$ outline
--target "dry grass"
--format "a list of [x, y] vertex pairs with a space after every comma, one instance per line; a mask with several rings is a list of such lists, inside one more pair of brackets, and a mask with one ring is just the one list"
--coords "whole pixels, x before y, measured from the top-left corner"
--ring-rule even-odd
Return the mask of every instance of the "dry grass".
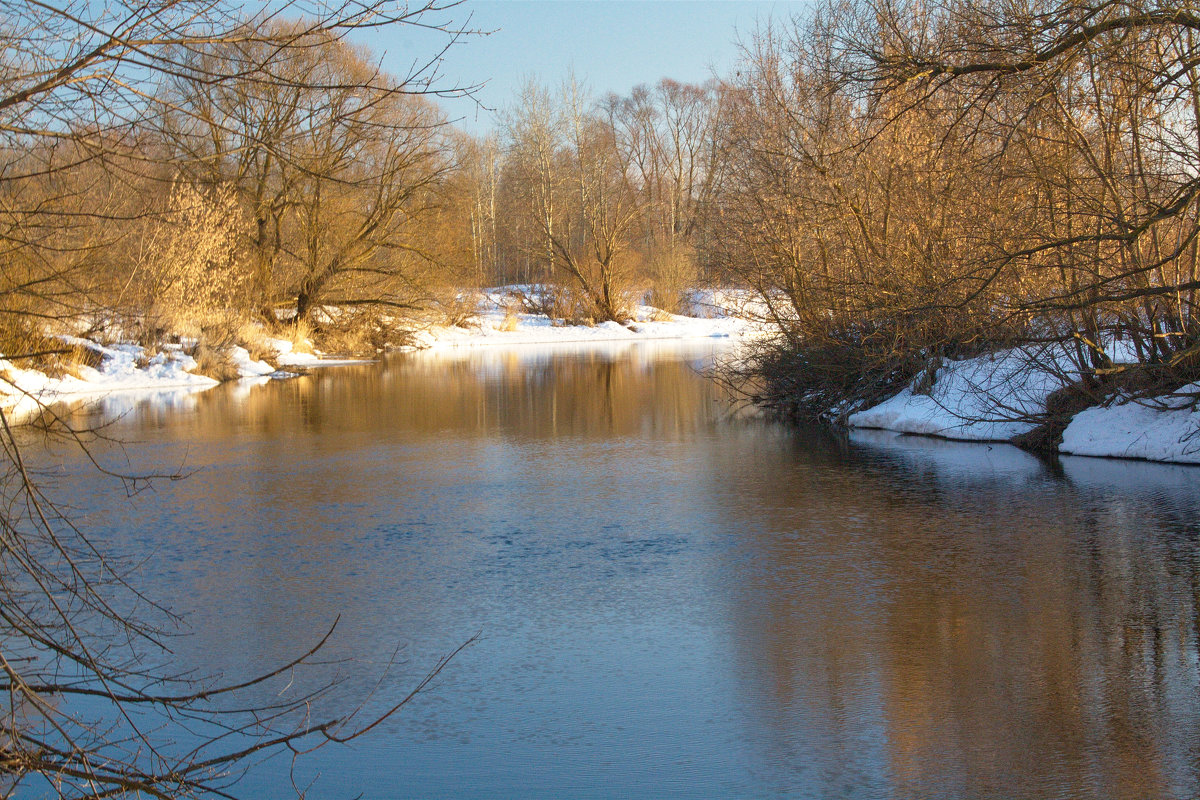
[[141, 355], [136, 359], [135, 364], [139, 369], [144, 369], [148, 368], [152, 359], [159, 354], [156, 347], [144, 345]]
[[396, 327], [393, 319], [375, 310], [356, 309], [342, 311], [336, 318], [315, 328], [312, 332], [312, 338], [323, 352], [352, 357], [369, 357], [385, 350], [398, 339], [402, 338], [402, 334]]
[[27, 323], [22, 325], [13, 325], [0, 329], [0, 353], [5, 358], [14, 362], [15, 366], [25, 369], [37, 369], [50, 377], [59, 378], [69, 375], [81, 378], [81, 367], [99, 368], [104, 358], [98, 349], [78, 344], [67, 344], [60, 337], [48, 335], [36, 325]]
[[505, 316], [496, 329], [503, 332], [513, 332], [518, 328], [520, 320], [518, 314], [511, 309], [506, 309]]
[[477, 322], [480, 297], [474, 293], [463, 292], [438, 301], [436, 307], [443, 317], [442, 324], [453, 327], [468, 328]]
[[197, 361], [197, 366], [193, 371], [222, 382], [237, 379], [241, 377], [238, 369], [231, 360], [228, 351], [222, 348], [217, 348], [201, 342], [193, 348], [191, 355]]
[[336, 326], [322, 327], [318, 333], [317, 338], [324, 352], [350, 356], [357, 355], [372, 354], [376, 351], [375, 340], [372, 329], [369, 325], [353, 325], [341, 324]]
[[601, 316], [594, 304], [581, 293], [562, 286], [554, 285], [544, 285], [537, 293], [517, 294], [516, 298], [527, 312], [547, 316], [555, 326], [584, 326], [593, 327]]
[[235, 342], [245, 348], [251, 359], [256, 361], [267, 360], [272, 360], [277, 356], [277, 352], [267, 341], [269, 337], [267, 332], [259, 323], [250, 322], [240, 325], [235, 334]]
[[164, 215], [148, 225], [141, 238], [138, 266], [147, 294], [142, 303], [147, 310], [142, 344], [153, 344], [164, 339], [165, 333], [204, 340], [218, 346], [232, 344], [248, 313], [244, 300], [248, 283], [240, 241], [245, 237], [247, 221], [231, 190], [227, 188], [206, 191], [181, 182], [174, 188]]
[[83, 377], [81, 369], [87, 367], [98, 370], [103, 360], [103, 354], [97, 349], [76, 344], [66, 345], [60, 340], [56, 340], [59, 348], [64, 348], [63, 352], [49, 355], [42, 359], [35, 360], [34, 365], [50, 377], [60, 378], [68, 375], [79, 378]]
[[293, 352], [311, 354], [315, 352], [312, 340], [313, 329], [310, 323], [305, 319], [298, 319], [293, 323], [289, 324], [284, 327], [279, 338], [289, 341], [292, 345]]

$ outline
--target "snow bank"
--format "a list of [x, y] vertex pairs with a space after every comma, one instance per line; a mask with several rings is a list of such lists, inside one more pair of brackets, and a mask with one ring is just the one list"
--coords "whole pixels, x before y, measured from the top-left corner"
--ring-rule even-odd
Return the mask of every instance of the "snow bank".
[[190, 372], [196, 365], [196, 361], [178, 346], [169, 346], [148, 358], [143, 347], [131, 344], [101, 346], [82, 339], [66, 338], [67, 343], [89, 348], [99, 353], [102, 359], [99, 369], [83, 365], [77, 367], [77, 374], [54, 378], [36, 370], [20, 368], [11, 362], [0, 359], [0, 370], [6, 378], [0, 385], [0, 404], [18, 413], [36, 410], [39, 406], [67, 397], [137, 390], [159, 390], [171, 388], [205, 389], [218, 384], [217, 380]]
[[[1193, 408], [1186, 398], [1161, 398], [1152, 404], [1126, 402], [1087, 409], [1074, 417], [1064, 432], [1060, 452], [1077, 455], [1134, 458], [1182, 463], [1200, 464], [1200, 409]], [[1184, 387], [1181, 392], [1200, 393], [1200, 383]]]
[[619, 340], [566, 341], [516, 344], [508, 348], [501, 343], [484, 347], [436, 347], [413, 351], [407, 355], [407, 363], [425, 363], [442, 367], [450, 365], [469, 365], [482, 374], [505, 374], [514, 366], [533, 367], [544, 365], [564, 356], [585, 356], [604, 361], [628, 361], [638, 367], [650, 367], [667, 355], [674, 359], [681, 357], [699, 371], [711, 366], [714, 358], [733, 343], [731, 339], [719, 338], [680, 340], [627, 338]]
[[675, 315], [644, 305], [635, 308], [633, 320], [624, 325], [610, 321], [592, 325], [561, 325], [544, 315], [519, 312], [518, 289], [527, 293], [537, 287], [501, 287], [483, 292], [479, 299], [477, 311], [470, 325], [466, 327], [436, 326], [412, 332], [412, 345], [416, 348], [427, 348], [603, 342], [673, 339], [736, 338], [759, 335], [765, 332], [764, 327], [735, 312], [742, 298], [728, 293], [692, 293], [691, 303], [695, 316]]
[[281, 369], [292, 367], [308, 368], [355, 365], [373, 363], [372, 359], [347, 359], [331, 358], [319, 353], [308, 353], [295, 351], [293, 343], [289, 340], [283, 339], [265, 338], [264, 344], [276, 351], [276, 362]]
[[[198, 362], [179, 344], [163, 344], [152, 356], [141, 346], [133, 344], [102, 345], [75, 337], [61, 337], [66, 344], [89, 349], [98, 354], [101, 360], [98, 369], [81, 364], [74, 368], [74, 373], [55, 378], [33, 369], [25, 369], [0, 358], [0, 406], [19, 416], [35, 412], [49, 403], [83, 397], [109, 396], [120, 393], [135, 393], [144, 397], [180, 397], [218, 385], [218, 380], [194, 372]], [[258, 379], [290, 377], [290, 373], [281, 372], [268, 362], [253, 359], [245, 348], [234, 345], [227, 354], [242, 379]], [[123, 407], [132, 401], [120, 401]]]
[[[868, 428], [970, 441], [1007, 441], [1036, 427], [1035, 415], [1044, 413], [1047, 397], [1077, 375], [1064, 352], [1021, 348], [971, 359], [945, 362], [937, 371], [924, 392], [918, 388], [926, 377], [922, 374], [900, 393], [873, 407], [850, 415], [846, 422], [853, 428]], [[1126, 402], [1088, 409], [1074, 416], [1066, 429], [1059, 451], [1066, 454], [1143, 459], [1168, 462], [1200, 464], [1200, 413], [1186, 398], [1161, 398], [1152, 403]], [[1200, 383], [1180, 389], [1180, 393], [1200, 393]], [[1109, 351], [1120, 358], [1122, 349], [1116, 345]]]
[[252, 359], [247, 349], [240, 346], [234, 346], [230, 349], [229, 356], [231, 361], [238, 370], [240, 377], [244, 378], [259, 377], [270, 375], [276, 373], [276, 368], [270, 364], [264, 361]]
[[850, 415], [847, 422], [851, 427], [884, 429], [904, 433], [921, 434], [968, 441], [1004, 441], [1033, 429], [1037, 424], [1029, 418], [1044, 411], [1047, 396], [1065, 384], [1065, 371], [1043, 352], [1026, 349], [1017, 349], [960, 361], [947, 361], [937, 370], [927, 391], [917, 389], [925, 376], [919, 376], [899, 394], [871, 408]]

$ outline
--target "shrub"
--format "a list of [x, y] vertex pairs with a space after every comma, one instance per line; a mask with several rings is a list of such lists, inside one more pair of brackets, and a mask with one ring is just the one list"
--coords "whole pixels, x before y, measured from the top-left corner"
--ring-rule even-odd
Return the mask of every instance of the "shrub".
[[217, 346], [231, 343], [248, 315], [248, 274], [241, 263], [240, 242], [248, 232], [246, 221], [232, 190], [226, 186], [203, 191], [188, 183], [179, 183], [172, 193], [166, 213], [146, 230], [143, 237], [139, 266], [149, 278], [147, 285], [151, 293], [145, 305], [148, 310], [146, 330], [158, 334], [166, 332], [204, 339]]
[[203, 342], [196, 345], [192, 350], [191, 355], [197, 361], [197, 366], [193, 371], [199, 374], [207, 376], [219, 381], [235, 380], [241, 377], [240, 372], [230, 358], [229, 349], [222, 347], [218, 348]]

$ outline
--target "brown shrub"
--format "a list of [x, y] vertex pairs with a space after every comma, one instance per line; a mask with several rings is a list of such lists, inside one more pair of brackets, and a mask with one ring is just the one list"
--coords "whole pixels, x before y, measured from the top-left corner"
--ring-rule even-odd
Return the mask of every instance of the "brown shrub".
[[194, 372], [223, 382], [240, 378], [240, 373], [237, 367], [231, 360], [227, 349], [217, 347], [201, 342], [194, 347], [191, 354], [198, 364]]

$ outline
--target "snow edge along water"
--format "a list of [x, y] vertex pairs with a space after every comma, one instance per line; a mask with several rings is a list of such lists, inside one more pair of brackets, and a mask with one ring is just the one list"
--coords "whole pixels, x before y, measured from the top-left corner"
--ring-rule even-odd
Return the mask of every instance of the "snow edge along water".
[[[1070, 371], [1058, 357], [1020, 348], [942, 364], [934, 373], [933, 385], [922, 386], [919, 378], [890, 399], [847, 416], [847, 426], [979, 442], [1006, 442], [1036, 427], [1030, 417], [1045, 410], [1048, 395], [1065, 385]], [[409, 349], [602, 343], [716, 338], [736, 342], [770, 335], [767, 327], [752, 320], [763, 316], [746, 307], [752, 300], [747, 293], [724, 291], [693, 292], [691, 315], [672, 315], [649, 306], [638, 306], [627, 324], [562, 325], [541, 314], [518, 312], [512, 306], [509, 288], [485, 291], [472, 320], [463, 326], [433, 325], [412, 332]], [[123, 392], [202, 391], [221, 383], [195, 371], [197, 363], [180, 345], [163, 344], [151, 356], [137, 344], [102, 345], [73, 337], [62, 337], [66, 343], [94, 350], [102, 357], [98, 369], [80, 364], [74, 374], [56, 378], [0, 360], [7, 383], [0, 388], [0, 405], [11, 415], [27, 414], [56, 401]], [[1057, 452], [1074, 455], [1134, 459], [1200, 465], [1200, 411], [1186, 398], [1172, 397], [1140, 402], [1113, 402], [1077, 413], [1067, 425]], [[253, 359], [245, 348], [234, 345], [227, 354], [241, 379], [287, 378], [297, 374], [286, 370], [367, 363], [371, 360], [332, 358], [319, 353], [298, 352], [289, 340], [266, 338], [264, 344], [274, 362]], [[1178, 393], [1200, 393], [1200, 384], [1192, 384]]]
[[[964, 441], [1005, 442], [1033, 430], [1039, 424], [1031, 417], [1045, 410], [1049, 395], [1068, 384], [1072, 372], [1064, 357], [1042, 349], [1018, 348], [958, 361], [946, 361], [936, 371], [932, 385], [923, 386], [924, 374], [887, 400], [847, 416], [846, 424], [853, 428], [878, 429]], [[1056, 451], [1062, 454], [1114, 458], [1124, 458], [1184, 464], [1200, 464], [1200, 410], [1194, 401], [1200, 392], [1200, 383], [1184, 386], [1170, 396], [1138, 400], [1117, 396], [1104, 405], [1093, 406], [1071, 416]]]

